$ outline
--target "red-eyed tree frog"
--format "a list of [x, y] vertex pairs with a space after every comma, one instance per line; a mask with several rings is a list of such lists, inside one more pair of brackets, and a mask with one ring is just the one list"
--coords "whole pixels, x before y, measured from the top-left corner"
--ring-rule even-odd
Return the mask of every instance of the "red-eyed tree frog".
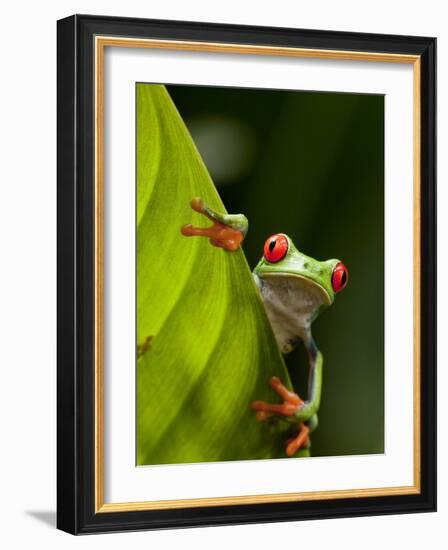
[[[335, 295], [346, 287], [348, 280], [348, 270], [339, 259], [318, 261], [300, 252], [286, 234], [280, 233], [271, 236], [266, 240], [262, 257], [253, 271], [253, 277], [261, 296], [277, 342], [282, 353], [287, 354], [302, 340], [309, 358], [308, 397], [303, 401], [296, 393], [289, 391], [279, 379], [274, 377], [269, 380], [270, 387], [283, 398], [283, 403], [269, 403], [262, 401], [255, 401], [250, 404], [255, 413], [257, 420], [264, 421], [274, 414], [285, 417], [298, 425], [297, 434], [286, 442], [286, 453], [290, 458], [301, 448], [308, 448], [310, 444], [309, 434], [316, 429], [318, 422], [317, 414], [321, 398], [323, 357], [312, 338], [311, 324], [324, 309], [333, 303]], [[204, 215], [214, 223], [210, 228], [200, 228], [185, 224], [181, 230], [183, 235], [208, 237], [212, 245], [230, 251], [238, 250], [247, 233], [249, 223], [244, 215], [221, 214], [211, 209], [199, 198], [194, 198], [191, 202], [192, 209]]]

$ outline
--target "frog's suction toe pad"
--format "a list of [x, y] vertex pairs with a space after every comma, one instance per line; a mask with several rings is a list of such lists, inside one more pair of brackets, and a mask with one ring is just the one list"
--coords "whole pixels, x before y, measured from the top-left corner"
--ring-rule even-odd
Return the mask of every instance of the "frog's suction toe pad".
[[181, 227], [181, 231], [182, 235], [186, 236], [190, 236], [195, 235], [195, 229], [191, 224], [187, 224]]
[[190, 205], [192, 209], [198, 212], [202, 213], [204, 209], [204, 204], [201, 198], [197, 197], [195, 197], [190, 201]]

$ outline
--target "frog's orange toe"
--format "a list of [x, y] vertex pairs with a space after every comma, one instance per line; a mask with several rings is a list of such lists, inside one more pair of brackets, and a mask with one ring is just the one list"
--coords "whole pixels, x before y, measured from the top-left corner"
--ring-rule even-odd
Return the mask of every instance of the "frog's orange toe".
[[203, 200], [199, 197], [195, 197], [190, 201], [190, 205], [193, 210], [199, 213], [204, 213], [205, 209], [205, 206]]
[[194, 231], [195, 228], [190, 224], [186, 224], [181, 227], [181, 231], [182, 235], [187, 236], [192, 236], [195, 234]]
[[293, 416], [296, 412], [303, 404], [303, 400], [295, 393], [291, 391], [276, 377], [272, 377], [269, 381], [269, 385], [283, 398], [283, 403], [278, 404], [276, 403], [269, 403], [262, 401], [253, 401], [251, 406], [257, 413], [257, 420], [264, 420], [274, 414], [287, 417], [289, 416]]
[[286, 417], [294, 415], [298, 407], [292, 403], [286, 402], [280, 404], [274, 403], [269, 403], [262, 401], [253, 401], [251, 405], [252, 409], [258, 412], [266, 413], [275, 414]]
[[281, 382], [279, 378], [274, 376], [269, 380], [269, 384], [275, 392], [279, 394], [285, 401], [290, 403], [298, 407], [302, 405], [304, 402], [296, 393], [291, 391]]
[[193, 236], [199, 236], [212, 237], [214, 233], [212, 227], [208, 228], [204, 228], [196, 227], [191, 224], [185, 224], [185, 225], [181, 227], [181, 232], [183, 235], [188, 237]]
[[288, 457], [292, 457], [301, 447], [310, 445], [309, 434], [310, 431], [309, 428], [306, 424], [302, 423], [300, 426], [298, 434], [294, 437], [287, 440], [286, 453]]

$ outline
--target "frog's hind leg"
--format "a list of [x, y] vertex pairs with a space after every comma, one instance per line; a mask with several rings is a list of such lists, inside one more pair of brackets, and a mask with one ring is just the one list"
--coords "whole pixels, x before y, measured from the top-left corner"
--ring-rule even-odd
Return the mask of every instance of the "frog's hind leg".
[[184, 225], [181, 229], [181, 233], [185, 236], [189, 237], [194, 236], [203, 236], [209, 238], [212, 245], [226, 250], [233, 251], [239, 248], [248, 230], [248, 222], [246, 217], [241, 214], [234, 215], [218, 213], [205, 204], [200, 198], [196, 197], [191, 200], [190, 205], [193, 210], [203, 215], [212, 221], [213, 225], [206, 228], [196, 227], [190, 224]]
[[299, 430], [296, 436], [291, 438], [287, 440], [286, 453], [288, 457], [293, 456], [299, 449], [304, 448], [309, 448], [311, 445], [310, 436], [309, 438], [310, 433], [314, 431], [318, 426], [318, 417], [315, 413], [308, 421], [300, 424]]
[[286, 453], [288, 457], [292, 457], [301, 447], [310, 447], [310, 441], [309, 437], [310, 429], [306, 423], [301, 423], [299, 426], [299, 430], [296, 436], [287, 440]]

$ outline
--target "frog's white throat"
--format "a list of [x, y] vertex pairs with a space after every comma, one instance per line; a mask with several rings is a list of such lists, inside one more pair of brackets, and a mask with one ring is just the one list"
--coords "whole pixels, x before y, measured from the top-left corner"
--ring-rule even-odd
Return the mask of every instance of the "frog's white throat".
[[318, 285], [302, 277], [281, 273], [279, 274], [264, 274], [262, 278], [254, 274], [254, 278], [263, 300], [265, 309], [281, 352], [285, 354], [291, 351], [297, 344], [299, 339], [308, 342], [311, 336], [311, 324], [321, 307], [328, 304], [328, 296], [324, 289]]

